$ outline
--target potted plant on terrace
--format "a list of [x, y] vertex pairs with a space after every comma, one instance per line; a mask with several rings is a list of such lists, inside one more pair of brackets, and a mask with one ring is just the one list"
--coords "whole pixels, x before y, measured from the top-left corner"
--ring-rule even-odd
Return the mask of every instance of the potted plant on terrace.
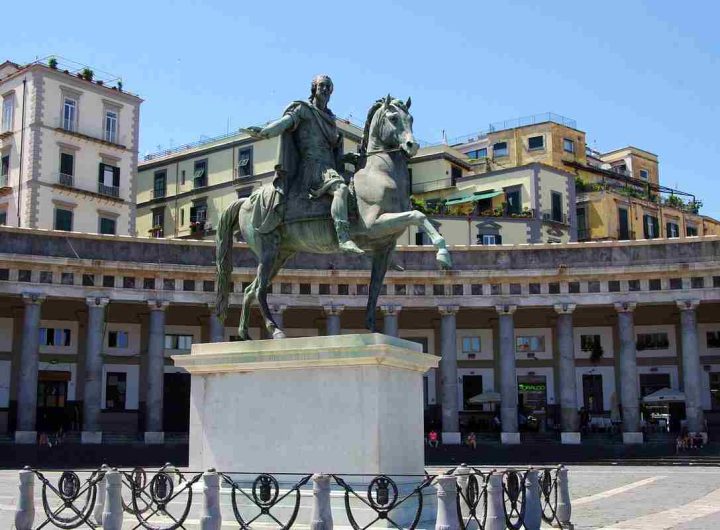
[[48, 66], [52, 69], [57, 69], [58, 62], [56, 58], [52, 57], [51, 57], [48, 62]]
[[94, 73], [91, 69], [86, 67], [82, 70], [81, 75], [82, 78], [88, 81], [92, 81], [94, 76]]

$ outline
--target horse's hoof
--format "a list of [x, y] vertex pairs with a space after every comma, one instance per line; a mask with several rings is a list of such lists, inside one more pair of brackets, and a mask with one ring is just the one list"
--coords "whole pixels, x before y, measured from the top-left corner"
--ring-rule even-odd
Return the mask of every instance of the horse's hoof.
[[239, 341], [247, 341], [251, 340], [251, 337], [250, 337], [248, 332], [239, 332], [237, 339]]
[[283, 339], [287, 338], [285, 333], [280, 329], [276, 329], [273, 333], [273, 339]]
[[452, 269], [452, 259], [447, 249], [444, 248], [437, 251], [436, 259], [440, 264], [443, 269]]

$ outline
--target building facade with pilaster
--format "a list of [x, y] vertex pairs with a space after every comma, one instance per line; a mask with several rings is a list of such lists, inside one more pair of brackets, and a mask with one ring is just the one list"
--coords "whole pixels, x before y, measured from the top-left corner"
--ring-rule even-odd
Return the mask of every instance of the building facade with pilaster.
[[[425, 374], [425, 428], [441, 430], [444, 443], [459, 443], [468, 431], [507, 443], [531, 443], [540, 436], [573, 444], [602, 435], [633, 443], [685, 428], [692, 432], [720, 431], [720, 236], [641, 241], [576, 243], [543, 245], [460, 246], [451, 248], [456, 267], [451, 271], [437, 271], [432, 248], [398, 245], [396, 260], [405, 270], [389, 272], [378, 307], [380, 331], [420, 343], [428, 354], [441, 356], [440, 367]], [[0, 258], [0, 429], [6, 442], [34, 443], [39, 432], [54, 432], [62, 426], [68, 438], [91, 444], [141, 440], [157, 444], [187, 439], [190, 377], [172, 364], [171, 355], [188, 354], [193, 343], [235, 340], [243, 289], [254, 276], [256, 261], [242, 243], [236, 246], [230, 315], [223, 325], [214, 313], [214, 242], [208, 241], [101, 236], [3, 227], [0, 233], [4, 245]], [[301, 256], [290, 262], [273, 283], [269, 305], [289, 337], [362, 333], [369, 274], [362, 262], [341, 256]], [[256, 308], [251, 317], [251, 336], [265, 338]], [[583, 407], [589, 413], [589, 424], [581, 424]]]

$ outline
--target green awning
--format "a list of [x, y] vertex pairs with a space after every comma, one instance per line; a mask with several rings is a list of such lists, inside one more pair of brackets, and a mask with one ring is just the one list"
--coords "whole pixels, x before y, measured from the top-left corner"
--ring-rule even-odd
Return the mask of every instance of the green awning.
[[495, 197], [504, 193], [503, 191], [494, 191], [480, 193], [476, 193], [452, 199], [446, 201], [445, 206], [452, 206], [491, 198]]

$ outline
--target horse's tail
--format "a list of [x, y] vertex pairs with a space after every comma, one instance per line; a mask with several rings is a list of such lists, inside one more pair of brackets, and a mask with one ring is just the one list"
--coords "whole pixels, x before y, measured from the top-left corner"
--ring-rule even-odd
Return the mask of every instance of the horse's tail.
[[233, 270], [232, 251], [234, 240], [234, 232], [239, 228], [239, 222], [238, 218], [240, 209], [246, 200], [244, 198], [235, 201], [222, 213], [216, 233], [216, 274], [217, 286], [216, 313], [221, 322], [224, 322], [228, 310], [232, 270]]

